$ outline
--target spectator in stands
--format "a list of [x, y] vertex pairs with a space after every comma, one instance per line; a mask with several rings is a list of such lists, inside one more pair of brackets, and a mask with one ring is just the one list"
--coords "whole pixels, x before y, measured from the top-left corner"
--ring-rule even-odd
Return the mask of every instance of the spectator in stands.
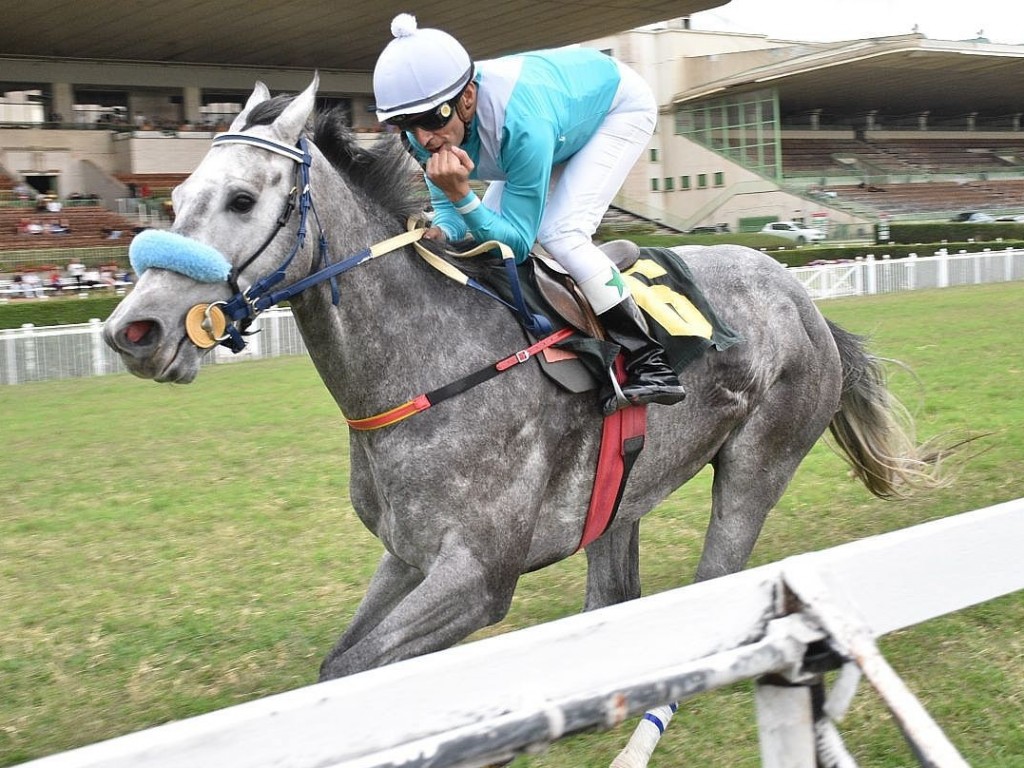
[[60, 273], [57, 271], [53, 271], [49, 277], [48, 286], [54, 293], [58, 293], [62, 290], [63, 286]]
[[[518, 261], [525, 259], [536, 239], [574, 279], [595, 310], [612, 340], [624, 348], [627, 380], [621, 388], [628, 402], [674, 404], [686, 395], [612, 261], [591, 241], [601, 218], [653, 134], [657, 119], [657, 102], [646, 81], [622, 63], [591, 48], [560, 49], [474, 63], [459, 41], [439, 29], [419, 29], [413, 15], [399, 14], [390, 25], [394, 38], [378, 57], [373, 76], [378, 121], [404, 129], [415, 157], [423, 166], [435, 217], [425, 236], [435, 241], [460, 240], [470, 233], [476, 240], [498, 240], [510, 245]], [[492, 181], [481, 201], [469, 185], [470, 178]], [[613, 412], [619, 404], [613, 396], [603, 404], [605, 412]]]
[[13, 297], [18, 298], [24, 296], [24, 276], [20, 273], [15, 273], [12, 279], [11, 288], [11, 293]]
[[27, 272], [23, 277], [24, 294], [26, 298], [42, 298], [44, 294], [40, 278], [35, 272]]
[[68, 264], [66, 270], [68, 275], [74, 282], [77, 287], [81, 287], [82, 283], [82, 277], [85, 271], [85, 265], [78, 261], [74, 260]]

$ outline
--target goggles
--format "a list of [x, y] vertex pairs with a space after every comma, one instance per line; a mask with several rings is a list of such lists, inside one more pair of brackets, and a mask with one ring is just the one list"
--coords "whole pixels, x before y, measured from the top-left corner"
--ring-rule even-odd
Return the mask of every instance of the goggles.
[[406, 131], [411, 131], [416, 128], [421, 128], [427, 131], [436, 131], [448, 124], [455, 113], [455, 106], [461, 94], [450, 100], [442, 103], [433, 109], [420, 113], [408, 115], [397, 115], [386, 120], [386, 123]]

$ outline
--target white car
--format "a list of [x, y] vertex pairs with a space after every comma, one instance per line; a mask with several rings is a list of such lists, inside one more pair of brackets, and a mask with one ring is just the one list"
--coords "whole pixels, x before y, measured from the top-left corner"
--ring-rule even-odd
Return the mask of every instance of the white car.
[[821, 230], [807, 227], [792, 221], [779, 221], [766, 224], [762, 229], [762, 233], [769, 234], [788, 239], [798, 244], [821, 241], [825, 240], [826, 236]]

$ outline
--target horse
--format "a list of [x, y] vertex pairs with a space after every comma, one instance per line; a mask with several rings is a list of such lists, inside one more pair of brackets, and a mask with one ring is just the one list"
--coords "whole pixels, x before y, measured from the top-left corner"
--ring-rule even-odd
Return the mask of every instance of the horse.
[[[315, 110], [317, 76], [301, 94], [275, 96], [260, 82], [225, 135], [218, 136], [193, 173], [172, 192], [175, 220], [157, 247], [132, 258], [140, 279], [104, 324], [104, 337], [134, 375], [159, 382], [191, 383], [214, 342], [243, 343], [249, 317], [286, 294], [313, 364], [345, 417], [353, 423], [393, 412], [415, 394], [435, 390], [525, 348], [529, 338], [509, 308], [437, 271], [405, 243], [378, 253], [375, 246], [401, 236], [408, 218], [422, 208], [408, 156], [393, 136], [362, 148], [336, 112]], [[360, 518], [385, 549], [353, 619], [320, 665], [319, 680], [332, 679], [446, 648], [506, 616], [520, 576], [565, 559], [578, 551], [599, 451], [603, 418], [594, 392], [569, 392], [552, 382], [527, 355], [502, 374], [397, 422], [350, 432], [350, 499]], [[649, 405], [645, 446], [634, 464], [613, 522], [586, 550], [585, 611], [639, 597], [639, 530], [642, 517], [708, 464], [714, 471], [711, 513], [694, 579], [710, 579], [744, 569], [768, 514], [789, 484], [800, 462], [827, 428], [871, 494], [898, 496], [925, 464], [896, 399], [887, 389], [882, 362], [868, 351], [866, 341], [825, 320], [800, 283], [783, 266], [759, 251], [735, 245], [675, 247], [713, 308], [744, 340], [722, 351], [708, 350], [680, 373], [689, 396], [677, 406]], [[210, 333], [210, 344], [193, 334], [195, 323]], [[310, 279], [341, 263], [326, 279]], [[305, 243], [307, 227], [320, 246]]]

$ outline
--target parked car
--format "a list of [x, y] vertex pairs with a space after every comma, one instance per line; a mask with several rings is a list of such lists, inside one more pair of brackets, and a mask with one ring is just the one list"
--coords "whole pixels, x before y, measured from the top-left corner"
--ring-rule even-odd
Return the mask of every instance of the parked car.
[[962, 212], [950, 220], [957, 223], [983, 223], [996, 221], [994, 217], [983, 212]]
[[788, 239], [798, 244], [804, 244], [810, 242], [824, 241], [826, 237], [825, 233], [818, 229], [807, 227], [794, 221], [778, 221], [765, 224], [760, 232]]

